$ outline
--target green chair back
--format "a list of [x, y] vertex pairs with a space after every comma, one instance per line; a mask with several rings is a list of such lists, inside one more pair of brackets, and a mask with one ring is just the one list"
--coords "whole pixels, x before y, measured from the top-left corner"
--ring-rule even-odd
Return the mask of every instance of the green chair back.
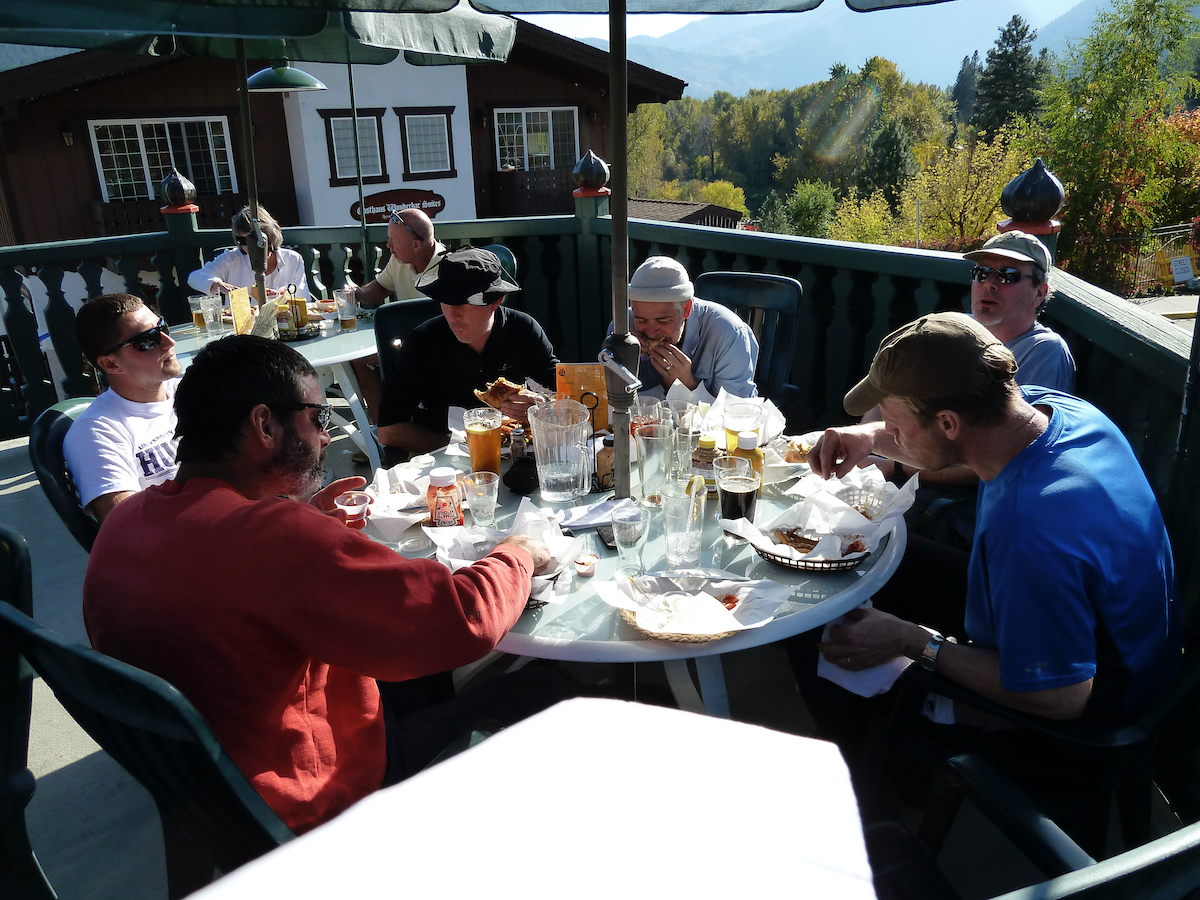
[[29, 450], [33, 466], [43, 490], [55, 511], [79, 544], [89, 553], [99, 528], [98, 523], [81, 508], [79, 495], [63, 456], [63, 442], [71, 425], [90, 405], [92, 398], [72, 398], [53, 405], [42, 412], [33, 423], [30, 433]]
[[[0, 897], [27, 898], [37, 900], [56, 896], [43, 873], [30, 844], [25, 825], [25, 810], [34, 793], [35, 779], [27, 764], [33, 673], [13, 642], [0, 630]], [[22, 536], [6, 526], [0, 525], [0, 604], [29, 615], [32, 611], [32, 579], [27, 544]]]
[[181, 897], [210, 882], [214, 866], [226, 873], [291, 839], [293, 834], [237, 768], [203, 718], [178, 690], [162, 679], [58, 636], [9, 603], [0, 603], [0, 631], [46, 682], [64, 708], [91, 737], [152, 794], [162, 820], [170, 897]]
[[751, 326], [759, 343], [759, 355], [755, 376], [759, 394], [768, 398], [781, 408], [795, 399], [800, 389], [789, 383], [796, 345], [799, 337], [800, 309], [804, 289], [797, 280], [785, 276], [738, 272], [706, 272], [697, 277], [694, 284], [695, 297], [723, 304], [736, 313]]

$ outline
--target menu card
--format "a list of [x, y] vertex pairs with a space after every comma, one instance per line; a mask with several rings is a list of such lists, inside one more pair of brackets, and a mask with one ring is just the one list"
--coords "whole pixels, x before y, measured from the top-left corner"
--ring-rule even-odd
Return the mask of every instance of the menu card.
[[556, 389], [558, 397], [570, 397], [591, 410], [594, 406], [593, 426], [594, 430], [604, 431], [609, 426], [609, 410], [604, 372], [604, 367], [599, 363], [559, 363], [556, 368]]
[[233, 319], [235, 334], [249, 334], [253, 326], [253, 316], [249, 296], [249, 289], [244, 287], [236, 289], [229, 294], [231, 312]]

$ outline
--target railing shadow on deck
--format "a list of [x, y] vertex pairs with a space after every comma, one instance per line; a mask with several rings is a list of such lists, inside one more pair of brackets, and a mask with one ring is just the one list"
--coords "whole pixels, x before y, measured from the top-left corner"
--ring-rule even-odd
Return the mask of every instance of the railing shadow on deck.
[[[826, 241], [632, 219], [630, 226], [630, 270], [651, 254], [679, 259], [694, 277], [704, 271], [725, 270], [782, 274], [799, 279], [805, 291], [791, 381], [800, 387], [800, 397], [785, 410], [790, 430], [798, 432], [849, 421], [840, 404], [845, 391], [863, 375], [882, 337], [898, 326], [928, 311], [969, 309], [969, 266], [957, 254]], [[71, 330], [75, 311], [85, 299], [116, 289], [148, 295], [142, 272], [158, 273], [157, 304], [170, 323], [188, 321], [186, 276], [231, 241], [228, 230], [199, 230], [192, 215], [169, 215], [167, 232], [0, 249], [0, 288], [5, 300], [4, 321], [23, 375], [18, 383], [0, 384], [0, 438], [27, 432], [30, 418], [63, 396], [89, 392]], [[1189, 565], [1198, 540], [1195, 465], [1176, 459], [1190, 337], [1166, 321], [1062, 271], [1053, 270], [1046, 321], [1067, 338], [1078, 365], [1077, 392], [1106, 412], [1126, 433], [1157, 494], [1173, 536], [1185, 598], [1200, 590], [1200, 568]], [[593, 360], [611, 317], [610, 221], [605, 198], [576, 198], [574, 215], [436, 222], [437, 238], [449, 245], [503, 243], [515, 252], [522, 291], [513, 301], [540, 321], [564, 361]], [[330, 296], [347, 281], [368, 281], [384, 262], [386, 226], [368, 226], [365, 253], [358, 226], [284, 228], [284, 243], [303, 255], [313, 296]], [[44, 363], [38, 335], [49, 335], [61, 369], [53, 385]]]

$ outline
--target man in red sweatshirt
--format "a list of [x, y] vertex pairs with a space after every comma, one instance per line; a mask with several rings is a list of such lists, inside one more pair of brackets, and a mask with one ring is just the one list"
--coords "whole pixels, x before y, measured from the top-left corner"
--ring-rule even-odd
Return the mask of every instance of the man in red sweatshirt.
[[180, 467], [176, 478], [127, 499], [106, 519], [91, 554], [84, 586], [83, 613], [94, 648], [159, 675], [178, 687], [206, 718], [236, 763], [272, 808], [298, 833], [332, 818], [360, 798], [421, 768], [452, 740], [484, 716], [509, 724], [570, 695], [567, 681], [552, 670], [539, 668], [494, 680], [455, 699], [411, 713], [389, 709], [375, 681], [400, 682], [465, 665], [488, 653], [522, 613], [533, 574], [550, 560], [545, 544], [522, 536], [509, 537], [483, 560], [455, 574], [433, 560], [408, 560], [346, 525], [332, 498], [364, 481], [346, 478], [320, 490], [330, 414], [314, 371], [301, 355], [280, 342], [241, 335], [212, 343], [198, 354], [176, 391]]

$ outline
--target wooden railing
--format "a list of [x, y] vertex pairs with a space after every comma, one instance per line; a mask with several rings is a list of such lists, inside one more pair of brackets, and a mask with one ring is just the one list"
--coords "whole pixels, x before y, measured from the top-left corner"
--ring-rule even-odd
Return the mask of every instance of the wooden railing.
[[[804, 431], [849, 420], [840, 403], [847, 388], [860, 378], [884, 334], [927, 311], [969, 308], [968, 264], [952, 253], [861, 245], [635, 220], [630, 222], [631, 270], [647, 256], [664, 253], [683, 262], [695, 278], [701, 271], [726, 270], [775, 273], [796, 277], [804, 287], [801, 334], [794, 351], [791, 382], [800, 387], [799, 398], [785, 409], [791, 431]], [[1200, 540], [1200, 466], [1179, 454], [1182, 401], [1188, 361], [1189, 336], [1166, 321], [1056, 269], [1045, 319], [1068, 340], [1078, 365], [1077, 392], [1106, 412], [1126, 433], [1158, 495], [1173, 536], [1185, 597], [1200, 593], [1200, 566], [1190, 565]], [[159, 307], [171, 323], [188, 320], [186, 275], [228, 242], [226, 229], [195, 230], [189, 216], [171, 216], [165, 233], [0, 249], [0, 290], [7, 301], [4, 319], [23, 379], [18, 392], [0, 385], [0, 438], [27, 432], [30, 418], [55, 401], [55, 389], [45, 376], [32, 305], [37, 302], [63, 370], [59, 394], [76, 395], [88, 392], [71, 331], [75, 307], [86, 298], [116, 289], [148, 294], [143, 272], [157, 272]], [[610, 225], [605, 200], [577, 199], [574, 215], [436, 223], [438, 238], [449, 245], [503, 243], [515, 252], [522, 291], [515, 302], [542, 323], [563, 360], [593, 360], [610, 319]], [[313, 295], [329, 296], [350, 278], [360, 284], [377, 272], [386, 238], [385, 226], [371, 226], [364, 255], [358, 227], [301, 227], [285, 229], [285, 242], [304, 256]]]

